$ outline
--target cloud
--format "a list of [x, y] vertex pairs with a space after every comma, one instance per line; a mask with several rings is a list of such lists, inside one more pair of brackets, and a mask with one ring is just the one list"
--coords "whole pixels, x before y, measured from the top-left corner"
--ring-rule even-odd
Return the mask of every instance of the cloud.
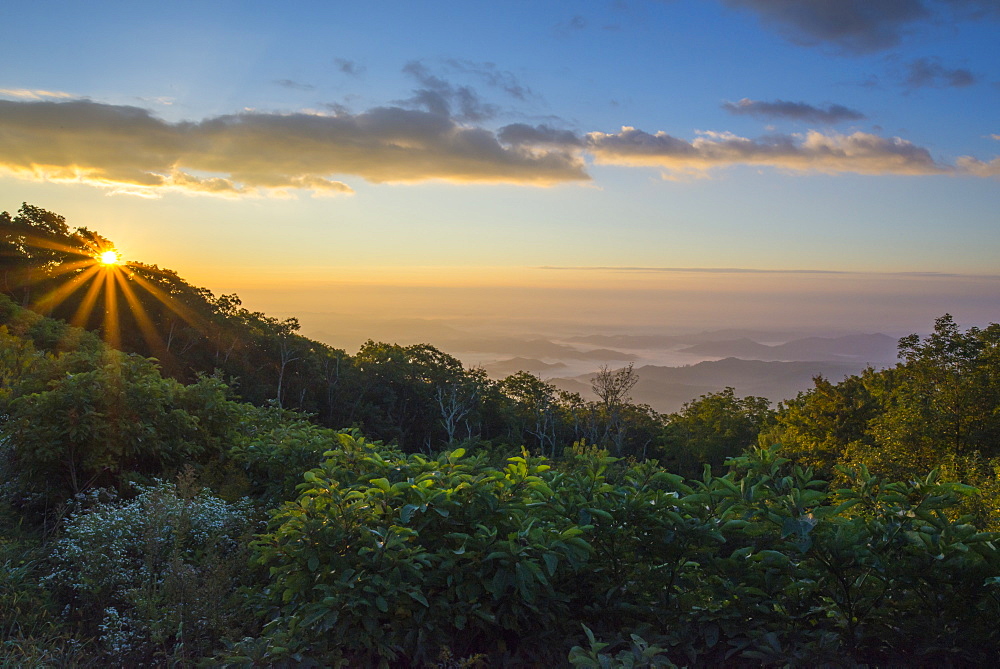
[[850, 270], [749, 268], [733, 267], [675, 267], [653, 266], [538, 266], [531, 269], [563, 271], [584, 271], [622, 273], [673, 273], [684, 274], [689, 273], [779, 275], [794, 274], [812, 275], [857, 276], [868, 277], [873, 276], [923, 278], [966, 278], [1000, 280], [1000, 274], [984, 274], [950, 273], [931, 271], [910, 271], [888, 272]]
[[11, 97], [27, 100], [60, 99], [70, 99], [77, 96], [64, 92], [28, 89], [0, 89], [0, 96]]
[[339, 71], [350, 76], [358, 77], [365, 72], [366, 68], [355, 61], [339, 58], [335, 58], [334, 63]]
[[432, 114], [448, 118], [453, 117], [464, 121], [479, 122], [494, 118], [498, 112], [498, 106], [485, 102], [472, 87], [461, 85], [457, 86], [435, 75], [420, 61], [412, 61], [403, 66], [403, 72], [414, 78], [423, 87], [416, 90], [411, 98], [401, 101], [402, 104], [420, 107]]
[[859, 131], [849, 135], [811, 131], [803, 135], [777, 135], [754, 140], [727, 133], [706, 132], [691, 142], [660, 132], [653, 135], [630, 127], [623, 127], [619, 133], [609, 134], [597, 132], [588, 134], [587, 150], [594, 155], [596, 162], [604, 164], [661, 167], [669, 172], [697, 173], [728, 165], [760, 165], [801, 172], [922, 175], [948, 173], [952, 168], [935, 162], [927, 150], [899, 138], [885, 138]]
[[653, 273], [707, 273], [730, 274], [740, 273], [755, 274], [830, 274], [834, 275], [853, 274], [861, 274], [861, 272], [842, 270], [806, 269], [770, 269], [748, 268], [712, 267], [674, 267], [652, 266], [539, 266], [532, 269], [548, 270], [577, 271]]
[[523, 101], [536, 96], [532, 90], [520, 82], [514, 74], [508, 71], [500, 70], [493, 62], [478, 62], [455, 59], [446, 59], [445, 64], [453, 71], [473, 75], [491, 87], [502, 90], [515, 99]]
[[907, 72], [905, 80], [906, 85], [912, 88], [929, 87], [941, 88], [948, 87], [965, 87], [976, 83], [976, 77], [966, 68], [949, 69], [944, 67], [938, 61], [926, 58], [919, 58], [907, 64]]
[[963, 156], [956, 160], [956, 165], [961, 172], [972, 176], [983, 177], [1000, 177], [1000, 158], [996, 158], [990, 161], [986, 162], [967, 156]]
[[735, 103], [729, 102], [723, 103], [723, 108], [734, 114], [741, 115], [749, 115], [761, 118], [783, 118], [801, 121], [829, 124], [834, 124], [845, 121], [863, 120], [866, 116], [860, 112], [841, 105], [833, 104], [829, 105], [824, 109], [813, 106], [803, 102], [792, 102], [781, 100], [772, 102], [758, 101], [744, 98]]
[[846, 53], [861, 54], [883, 51], [897, 45], [907, 30], [922, 21], [932, 20], [941, 25], [945, 25], [956, 20], [978, 20], [1000, 18], [1000, 4], [995, 0], [721, 0], [728, 6], [755, 12], [764, 23], [776, 25], [787, 38], [796, 43], [805, 45], [834, 44]]
[[979, 19], [994, 17], [1000, 17], [1000, 4], [995, 0], [945, 0], [959, 15], [978, 20]]
[[585, 17], [581, 15], [573, 15], [566, 20], [560, 21], [553, 26], [553, 31], [555, 35], [561, 38], [567, 38], [574, 34], [583, 32], [589, 27], [590, 21]]
[[626, 127], [616, 133], [593, 132], [583, 135], [548, 125], [510, 124], [494, 132], [433, 111], [387, 106], [356, 113], [347, 112], [282, 114], [251, 111], [177, 123], [167, 122], [140, 108], [87, 101], [0, 101], [0, 173], [34, 181], [83, 183], [117, 193], [154, 196], [167, 192], [231, 196], [287, 196], [303, 190], [317, 196], [351, 193], [351, 187], [339, 179], [352, 176], [374, 183], [408, 183], [436, 180], [458, 183], [504, 183], [541, 186], [588, 180], [585, 159], [600, 164], [659, 168], [666, 173], [707, 175], [713, 169], [737, 165], [762, 166], [797, 172], [920, 175], [945, 174], [974, 177], [1000, 177], [1000, 158], [987, 162], [966, 155], [952, 165], [936, 162], [926, 149], [899, 138], [887, 138], [860, 132], [849, 134], [811, 132], [749, 139], [729, 133], [701, 132], [692, 140]]
[[287, 79], [280, 79], [273, 82], [277, 85], [286, 88], [295, 90], [308, 91], [315, 90], [315, 86], [301, 83]]
[[[151, 103], [164, 106], [173, 106], [177, 102], [175, 98], [167, 96], [157, 96], [155, 97], [136, 97], [135, 99], [141, 102], [147, 103]], [[74, 96], [66, 96], [70, 98]]]
[[78, 100], [66, 102], [0, 100], [0, 170], [17, 177], [39, 181], [74, 182], [144, 194], [173, 191], [227, 195], [261, 194], [278, 195], [300, 188], [316, 194], [350, 193], [351, 188], [333, 177], [349, 174], [372, 182], [416, 182], [429, 180], [544, 185], [588, 179], [580, 156], [562, 148], [540, 149], [501, 144], [493, 132], [460, 124], [448, 117], [424, 111], [391, 107], [375, 108], [359, 114], [282, 114], [251, 112], [214, 117], [197, 122], [168, 123], [144, 109]]
[[778, 25], [789, 39], [801, 44], [812, 45], [823, 43], [833, 43], [850, 53], [867, 53], [884, 50], [897, 44], [906, 25], [930, 17], [930, 12], [920, 0], [724, 0], [727, 5], [756, 12], [764, 22]]
[[501, 142], [514, 145], [556, 146], [561, 147], [583, 147], [583, 140], [571, 131], [556, 129], [544, 124], [536, 126], [519, 123], [505, 126], [499, 130], [498, 137]]

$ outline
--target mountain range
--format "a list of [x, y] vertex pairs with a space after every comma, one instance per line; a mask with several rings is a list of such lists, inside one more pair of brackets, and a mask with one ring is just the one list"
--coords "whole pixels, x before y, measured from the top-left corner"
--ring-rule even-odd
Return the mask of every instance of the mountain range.
[[[699, 396], [733, 386], [739, 396], [758, 395], [779, 403], [813, 386], [812, 379], [819, 374], [836, 382], [869, 366], [886, 367], [895, 363], [897, 339], [881, 333], [832, 336], [806, 336], [802, 333], [731, 329], [692, 333], [559, 335], [504, 332], [498, 327], [495, 335], [483, 330], [471, 331], [435, 320], [389, 319], [375, 323], [354, 323], [355, 328], [366, 327], [378, 338], [405, 344], [426, 341], [470, 364], [482, 365], [490, 377], [498, 380], [523, 370], [535, 374], [560, 388], [592, 399], [590, 380], [599, 365], [609, 365], [612, 369], [634, 362], [639, 381], [632, 394], [633, 401], [648, 404], [660, 412], [672, 413]], [[313, 336], [329, 343], [347, 344], [347, 337], [360, 337], [331, 315], [324, 319], [308, 319], [320, 327], [340, 325], [338, 338], [315, 330]]]
[[892, 361], [896, 358], [897, 340], [881, 333], [873, 334], [850, 335], [831, 338], [813, 337], [798, 339], [775, 345], [762, 344], [747, 337], [732, 340], [708, 341], [680, 349], [681, 352], [700, 356], [721, 357], [736, 357], [749, 360], [774, 361], [854, 361], [875, 364]]
[[[773, 361], [743, 360], [731, 357], [716, 361], [704, 361], [690, 366], [672, 367], [649, 365], [635, 368], [639, 381], [630, 395], [635, 403], [647, 404], [662, 413], [676, 412], [684, 404], [704, 394], [720, 391], [726, 387], [733, 387], [738, 396], [752, 395], [766, 397], [775, 403], [795, 396], [813, 385], [813, 378], [820, 375], [833, 381], [840, 381], [845, 377], [860, 372], [865, 366], [851, 362]], [[590, 383], [593, 373], [573, 377], [549, 379], [550, 383], [563, 390], [579, 393], [586, 398], [593, 398]]]

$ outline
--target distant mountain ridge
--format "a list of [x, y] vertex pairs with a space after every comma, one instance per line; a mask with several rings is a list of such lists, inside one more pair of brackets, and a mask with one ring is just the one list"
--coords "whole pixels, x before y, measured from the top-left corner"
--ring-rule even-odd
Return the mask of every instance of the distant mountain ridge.
[[801, 336], [802, 333], [774, 332], [740, 329], [721, 329], [681, 335], [637, 335], [625, 334], [603, 335], [599, 334], [573, 337], [566, 340], [575, 343], [637, 349], [671, 348], [679, 346], [740, 339], [771, 341], [785, 341]]
[[435, 335], [435, 345], [461, 358], [465, 354], [479, 360], [490, 377], [498, 380], [521, 371], [530, 372], [561, 388], [592, 399], [590, 379], [600, 363], [618, 367], [635, 361], [640, 381], [632, 394], [633, 400], [666, 413], [677, 411], [682, 405], [702, 395], [733, 387], [739, 396], [754, 395], [766, 397], [773, 402], [789, 399], [813, 386], [813, 378], [819, 374], [836, 382], [869, 366], [886, 367], [896, 363], [897, 339], [882, 333], [804, 337], [804, 333], [778, 332], [735, 328], [684, 334], [601, 334], [544, 338], [537, 335], [514, 336], [506, 334], [485, 335], [431, 322], [390, 321], [386, 324], [399, 328], [400, 338], [415, 341], [424, 335]]
[[521, 357], [507, 359], [484, 365], [484, 369], [491, 378], [501, 379], [524, 370], [533, 374], [549, 376], [554, 371], [567, 368], [564, 363], [548, 363], [536, 359]]
[[690, 354], [725, 358], [730, 357], [764, 361], [851, 361], [878, 364], [896, 359], [897, 340], [881, 333], [834, 337], [807, 337], [776, 345], [761, 344], [749, 338], [700, 343], [680, 350]]
[[[683, 404], [704, 394], [720, 391], [728, 386], [734, 388], [739, 396], [753, 395], [766, 397], [774, 402], [792, 398], [813, 386], [813, 378], [820, 375], [833, 381], [841, 381], [844, 377], [861, 372], [865, 365], [854, 362], [804, 361], [771, 361], [747, 360], [730, 357], [716, 361], [707, 361], [683, 367], [670, 367], [647, 365], [636, 369], [639, 381], [632, 393], [633, 401], [651, 406], [658, 411], [668, 413], [679, 410]], [[578, 393], [587, 398], [592, 396], [590, 385], [591, 373], [575, 377], [551, 379], [551, 383], [564, 390]]]
[[496, 338], [469, 338], [462, 340], [445, 341], [440, 343], [441, 347], [460, 353], [467, 352], [486, 352], [511, 355], [522, 357], [603, 361], [633, 361], [637, 359], [635, 355], [607, 349], [583, 350], [549, 341], [541, 338], [521, 339], [510, 337], [498, 337]]

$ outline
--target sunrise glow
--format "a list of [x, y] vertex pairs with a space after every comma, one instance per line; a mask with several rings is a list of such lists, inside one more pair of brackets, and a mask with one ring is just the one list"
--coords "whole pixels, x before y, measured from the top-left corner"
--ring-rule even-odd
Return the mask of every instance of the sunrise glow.
[[119, 265], [121, 261], [119, 254], [113, 250], [109, 250], [101, 253], [98, 258], [99, 262], [103, 265], [113, 266], [114, 265]]
[[443, 22], [410, 3], [391, 0], [377, 13], [364, 3], [319, 3], [271, 8], [233, 22], [241, 3], [224, 0], [202, 9], [198, 25], [225, 40], [192, 39], [186, 17], [142, 10], [126, 16], [103, 5], [53, 14], [40, 5], [22, 3], [0, 51], [12, 63], [40, 33], [49, 36], [46, 53], [0, 83], [0, 210], [31, 202], [101, 236], [80, 238], [83, 251], [56, 269], [67, 283], [36, 290], [32, 301], [56, 304], [68, 294], [84, 295], [95, 276], [118, 275], [143, 296], [134, 265], [112, 249], [120, 242], [131, 260], [169, 269], [218, 295], [238, 293], [254, 311], [301, 316], [304, 330], [354, 345], [380, 332], [340, 337], [348, 322], [371, 325], [401, 314], [420, 319], [461, 319], [489, 331], [522, 323], [576, 325], [583, 329], [650, 327], [691, 328], [795, 325], [906, 333], [947, 311], [963, 322], [983, 324], [997, 311], [1000, 132], [996, 119], [995, 35], [1000, 17], [989, 0], [905, 0], [875, 12], [868, 3], [754, 0], [529, 3], [531, 20], [514, 11], [469, 10]]

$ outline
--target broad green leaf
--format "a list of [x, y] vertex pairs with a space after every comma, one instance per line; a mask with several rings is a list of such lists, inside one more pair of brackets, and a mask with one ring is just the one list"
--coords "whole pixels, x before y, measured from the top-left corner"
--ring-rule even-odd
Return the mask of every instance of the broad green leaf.
[[543, 559], [545, 563], [547, 569], [550, 576], [554, 576], [558, 563], [558, 557], [555, 553], [547, 552], [543, 554]]
[[409, 522], [412, 517], [414, 513], [418, 508], [418, 506], [413, 504], [405, 504], [402, 508], [400, 512], [400, 519], [401, 523], [405, 524]]

